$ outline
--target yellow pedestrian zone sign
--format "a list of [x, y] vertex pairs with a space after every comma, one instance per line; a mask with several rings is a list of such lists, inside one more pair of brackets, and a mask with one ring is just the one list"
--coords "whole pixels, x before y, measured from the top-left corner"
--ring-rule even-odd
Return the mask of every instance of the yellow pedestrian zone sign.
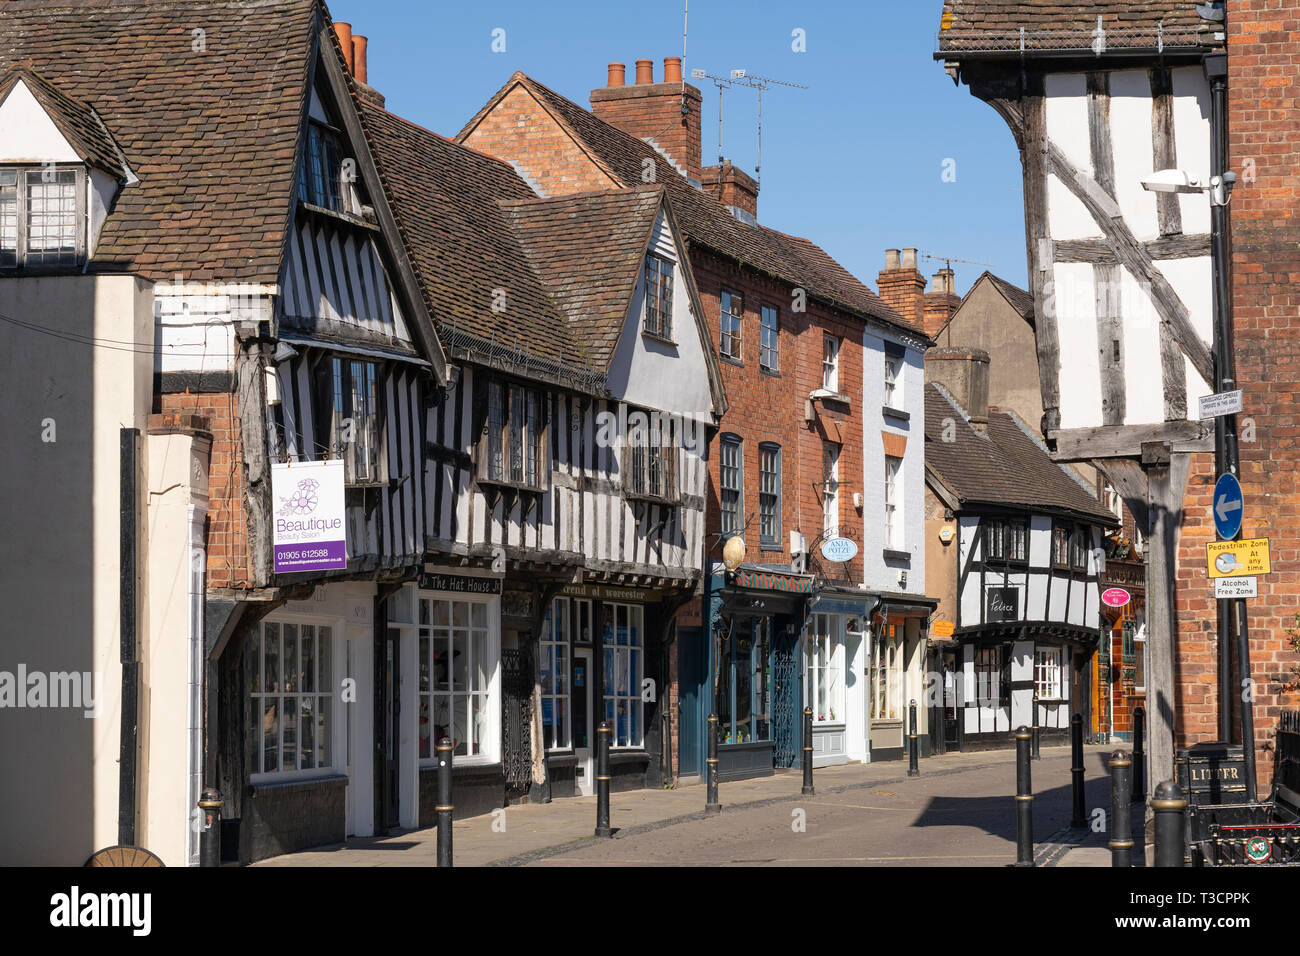
[[1216, 542], [1207, 544], [1207, 557], [1209, 576], [1213, 578], [1251, 576], [1270, 573], [1271, 567], [1268, 538]]

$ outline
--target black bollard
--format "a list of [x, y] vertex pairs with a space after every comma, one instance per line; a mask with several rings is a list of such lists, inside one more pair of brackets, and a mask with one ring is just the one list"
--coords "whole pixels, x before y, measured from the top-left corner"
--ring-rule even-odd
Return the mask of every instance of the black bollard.
[[221, 811], [223, 800], [219, 790], [210, 787], [203, 790], [198, 805], [202, 818], [199, 843], [200, 867], [219, 867], [221, 863]]
[[1145, 710], [1139, 705], [1134, 711], [1133, 718], [1133, 762], [1131, 802], [1143, 802], [1146, 796], [1145, 775], [1144, 732]]
[[435, 807], [437, 823], [437, 868], [450, 868], [453, 864], [452, 829], [453, 805], [452, 798], [453, 792], [452, 783], [454, 747], [451, 739], [445, 736], [440, 739], [435, 748], [438, 762], [438, 775], [437, 779], [438, 799]]
[[1181, 789], [1175, 781], [1164, 781], [1156, 787], [1150, 804], [1154, 813], [1155, 867], [1185, 867], [1186, 837], [1186, 813], [1188, 804]]
[[1111, 755], [1110, 764], [1112, 784], [1111, 817], [1111, 839], [1109, 843], [1113, 867], [1130, 867], [1133, 843], [1132, 836], [1130, 792], [1132, 763], [1128, 753], [1118, 749]]
[[707, 778], [705, 814], [720, 812], [721, 807], [719, 800], [718, 757], [718, 718], [716, 714], [711, 713], [708, 718], [707, 729], [707, 745], [706, 774]]
[[1022, 725], [1016, 732], [1016, 764], [1017, 786], [1016, 804], [1017, 856], [1016, 867], [1034, 867], [1034, 846], [1032, 824], [1032, 805], [1033, 801], [1030, 764], [1031, 758], [1031, 732]]
[[908, 737], [909, 759], [909, 767], [907, 775], [911, 777], [920, 775], [918, 763], [919, 753], [917, 714], [917, 705], [914, 698], [909, 704], [909, 732]]
[[813, 734], [813, 715], [810, 707], [805, 707], [803, 718], [803, 735], [802, 760], [803, 777], [802, 794], [807, 795], [814, 795], [812, 758], [813, 748], [812, 738]]
[[1072, 755], [1071, 772], [1072, 794], [1072, 816], [1070, 825], [1072, 829], [1086, 828], [1087, 822], [1085, 817], [1084, 794], [1083, 733], [1081, 714], [1075, 713], [1071, 720], [1071, 743]]
[[1032, 757], [1035, 761], [1040, 759], [1041, 736], [1041, 728], [1039, 700], [1037, 690], [1033, 692], [1032, 705]]
[[594, 835], [603, 838], [613, 836], [610, 824], [610, 794], [609, 749], [611, 729], [608, 721], [602, 721], [597, 729], [597, 761], [596, 772], [597, 794], [597, 822]]

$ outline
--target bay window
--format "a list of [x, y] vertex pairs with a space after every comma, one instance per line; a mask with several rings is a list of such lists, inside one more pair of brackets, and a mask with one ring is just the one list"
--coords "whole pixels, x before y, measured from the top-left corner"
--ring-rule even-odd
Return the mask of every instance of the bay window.
[[445, 735], [452, 740], [455, 755], [488, 761], [496, 757], [497, 731], [500, 722], [496, 675], [499, 653], [489, 621], [488, 604], [481, 601], [431, 598], [418, 597], [417, 639], [418, 665], [419, 758], [432, 759], [437, 742]]
[[334, 758], [331, 736], [333, 730], [332, 681], [333, 628], [318, 624], [263, 620], [253, 640], [251, 691], [253, 718], [251, 726], [255, 740], [252, 772], [285, 774], [319, 770], [333, 766]]
[[843, 643], [843, 619], [840, 615], [813, 614], [805, 645], [805, 697], [813, 711], [814, 723], [836, 723], [844, 721]]
[[604, 668], [603, 679], [604, 719], [608, 721], [612, 731], [610, 745], [617, 748], [643, 747], [643, 734], [641, 689], [644, 645], [643, 608], [638, 605], [605, 602], [604, 607]]

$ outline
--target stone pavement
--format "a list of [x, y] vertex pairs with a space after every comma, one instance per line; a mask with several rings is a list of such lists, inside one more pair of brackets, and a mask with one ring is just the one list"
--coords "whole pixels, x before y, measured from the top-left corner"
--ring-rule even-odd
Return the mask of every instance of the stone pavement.
[[[582, 859], [593, 855], [581, 850], [632, 847], [631, 838], [662, 830], [651, 841], [664, 849], [673, 843], [668, 834], [685, 834], [694, 829], [683, 825], [704, 821], [705, 787], [695, 783], [670, 790], [640, 790], [611, 795], [611, 825], [617, 832], [614, 841], [596, 841], [592, 835], [595, 819], [595, 797], [560, 798], [549, 804], [525, 804], [506, 808], [502, 813], [457, 820], [452, 827], [456, 866], [519, 865], [576, 853]], [[1009, 813], [1015, 788], [1013, 750], [932, 756], [920, 762], [925, 800], [960, 800], [969, 792], [987, 793], [982, 812], [1002, 817], [1000, 801], [1004, 793]], [[1033, 763], [1035, 790], [1046, 801], [1035, 819], [1035, 836], [1046, 865], [1109, 865], [1109, 858], [1094, 860], [1095, 834], [1067, 834], [1060, 830], [1068, 809], [1069, 748], [1043, 747], [1043, 760]], [[428, 828], [373, 838], [352, 838], [344, 844], [264, 860], [258, 866], [433, 866], [436, 862], [436, 828]], [[823, 767], [814, 772], [817, 798], [871, 788], [874, 796], [907, 798], [910, 786], [921, 799], [920, 781], [907, 778], [905, 761]], [[724, 814], [706, 819], [749, 820], [754, 814], [740, 812], [773, 808], [788, 821], [788, 810], [777, 805], [813, 802], [801, 796], [801, 773], [787, 770], [770, 777], [722, 784], [719, 792]], [[1110, 806], [1103, 760], [1105, 748], [1087, 747], [1087, 807]], [[1013, 833], [1009, 858], [1003, 832], [991, 846], [989, 836], [968, 862], [975, 865], [1014, 861]], [[909, 817], [895, 814], [887, 824], [911, 841]], [[907, 866], [906, 854], [888, 860]], [[872, 822], [872, 838], [884, 832]]]

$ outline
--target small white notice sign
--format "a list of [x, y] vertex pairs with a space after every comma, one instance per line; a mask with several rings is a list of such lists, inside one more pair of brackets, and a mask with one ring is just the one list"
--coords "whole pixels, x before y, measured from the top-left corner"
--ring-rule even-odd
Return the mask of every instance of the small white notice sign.
[[1243, 399], [1241, 390], [1230, 391], [1203, 396], [1198, 399], [1200, 420], [1241, 413], [1243, 410]]
[[1215, 578], [1215, 599], [1230, 599], [1257, 598], [1257, 577], [1226, 577], [1224, 578]]

